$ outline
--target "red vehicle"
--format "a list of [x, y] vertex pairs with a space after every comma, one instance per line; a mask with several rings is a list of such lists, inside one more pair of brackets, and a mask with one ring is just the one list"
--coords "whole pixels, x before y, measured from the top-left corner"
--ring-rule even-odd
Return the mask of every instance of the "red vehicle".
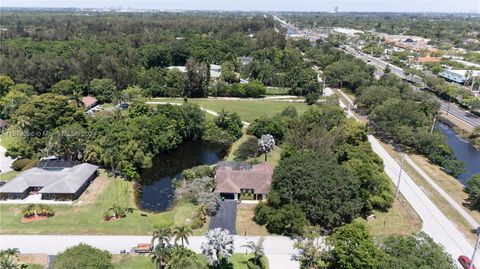
[[[471, 261], [469, 258], [463, 255], [459, 256], [457, 260], [461, 264], [464, 269], [469, 269], [469, 268]], [[472, 269], [476, 269], [475, 265], [474, 267], [473, 265]]]

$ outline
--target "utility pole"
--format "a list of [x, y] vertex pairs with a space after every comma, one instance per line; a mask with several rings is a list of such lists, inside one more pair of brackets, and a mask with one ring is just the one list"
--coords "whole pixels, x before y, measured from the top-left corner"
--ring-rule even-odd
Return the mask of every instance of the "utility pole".
[[477, 228], [476, 232], [477, 238], [475, 243], [474, 250], [472, 256], [470, 260], [469, 269], [472, 269], [473, 267], [475, 255], [477, 251], [479, 241], [480, 237], [480, 227], [478, 228]]
[[405, 158], [405, 153], [402, 154], [402, 159], [400, 167], [400, 169], [397, 182], [396, 190], [395, 195], [395, 199], [398, 195], [401, 179], [401, 175], [403, 170]]

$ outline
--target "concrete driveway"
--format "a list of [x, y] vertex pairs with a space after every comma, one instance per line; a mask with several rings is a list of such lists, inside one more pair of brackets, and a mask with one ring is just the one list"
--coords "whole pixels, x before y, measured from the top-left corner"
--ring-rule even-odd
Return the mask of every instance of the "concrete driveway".
[[237, 201], [233, 200], [225, 200], [220, 202], [220, 207], [216, 214], [210, 218], [209, 229], [221, 228], [228, 230], [232, 234], [236, 234], [236, 223], [237, 205]]

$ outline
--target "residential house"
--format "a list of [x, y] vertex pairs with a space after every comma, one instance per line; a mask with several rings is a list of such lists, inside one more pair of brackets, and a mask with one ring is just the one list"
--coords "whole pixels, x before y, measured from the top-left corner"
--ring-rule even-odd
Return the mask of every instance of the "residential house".
[[98, 166], [86, 163], [82, 163], [71, 167], [61, 168], [63, 167], [56, 168], [51, 166], [42, 168], [36, 167], [30, 169], [23, 172], [7, 183], [0, 188], [0, 199], [23, 199], [32, 194], [41, 194], [41, 199], [50, 200], [76, 200], [96, 177]]
[[270, 164], [266, 163], [262, 163], [253, 165], [245, 162], [221, 162], [216, 167], [215, 173], [216, 183], [216, 187], [215, 192], [219, 193], [223, 198], [236, 200], [241, 199], [245, 199], [262, 200], [266, 199], [268, 192], [269, 192], [272, 180], [272, 176], [274, 167]]
[[98, 100], [95, 97], [91, 96], [86, 96], [82, 98], [82, 102], [84, 107], [88, 110], [94, 107], [98, 104]]

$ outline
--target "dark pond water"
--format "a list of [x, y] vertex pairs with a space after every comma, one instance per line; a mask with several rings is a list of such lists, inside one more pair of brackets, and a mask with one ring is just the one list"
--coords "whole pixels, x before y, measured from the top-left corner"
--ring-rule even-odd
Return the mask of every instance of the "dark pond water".
[[464, 185], [467, 179], [471, 177], [473, 174], [480, 173], [480, 151], [475, 149], [472, 144], [467, 141], [463, 139], [455, 133], [453, 129], [442, 123], [438, 123], [436, 128], [447, 137], [447, 142], [453, 150], [457, 158], [462, 161], [466, 163], [466, 172], [459, 176], [458, 178]]
[[137, 191], [137, 204], [142, 210], [160, 212], [168, 209], [173, 201], [174, 191], [172, 187], [172, 182], [174, 178], [180, 178], [182, 171], [198, 165], [209, 165], [214, 164], [223, 159], [226, 154], [226, 149], [220, 146], [208, 144], [197, 141], [188, 141], [181, 144], [175, 151], [154, 157], [152, 168], [146, 169], [142, 172], [140, 185]]

